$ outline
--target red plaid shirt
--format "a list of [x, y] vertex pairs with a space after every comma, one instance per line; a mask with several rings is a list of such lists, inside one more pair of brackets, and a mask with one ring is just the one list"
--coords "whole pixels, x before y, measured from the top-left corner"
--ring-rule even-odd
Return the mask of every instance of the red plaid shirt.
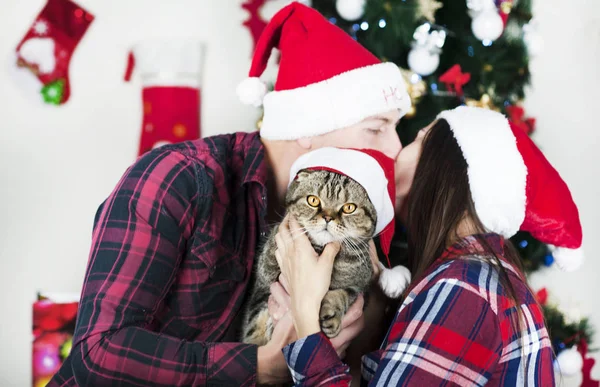
[[[476, 258], [483, 250], [475, 237], [468, 237], [462, 242], [450, 248], [428, 271], [423, 279], [413, 286], [400, 308], [380, 350], [363, 357], [362, 370], [363, 384], [382, 386], [436, 386], [440, 385], [479, 386], [554, 386], [553, 355], [541, 308], [523, 281], [523, 276], [504, 260], [503, 265], [509, 272], [511, 283], [517, 293], [518, 302], [524, 318], [526, 332], [518, 332], [511, 323], [511, 316], [516, 315], [516, 308], [506, 297], [506, 291], [500, 283], [497, 268]], [[284, 348], [284, 354], [297, 386], [349, 386], [351, 380], [348, 367], [341, 362], [326, 336], [321, 333], [300, 340]], [[503, 255], [504, 240], [494, 233], [483, 236], [498, 255]]]
[[91, 251], [83, 287], [72, 352], [48, 386], [184, 386], [217, 385], [248, 386], [256, 383], [257, 347], [250, 345], [223, 341], [242, 305], [259, 241], [266, 231], [266, 170], [264, 149], [257, 134], [236, 133], [159, 148], [143, 156], [128, 169], [110, 196], [100, 207], [96, 216]]

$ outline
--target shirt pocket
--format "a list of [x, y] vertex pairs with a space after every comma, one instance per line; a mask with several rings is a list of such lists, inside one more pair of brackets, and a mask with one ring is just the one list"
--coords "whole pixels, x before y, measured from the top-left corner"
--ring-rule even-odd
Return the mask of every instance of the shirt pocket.
[[212, 327], [224, 315], [232, 312], [232, 307], [236, 302], [236, 291], [239, 286], [245, 286], [247, 268], [242, 263], [242, 258], [240, 254], [215, 244], [212, 248], [193, 248], [184, 269], [187, 273], [183, 282], [189, 290], [186, 302], [179, 302], [179, 312], [183, 318], [188, 320], [190, 324], [204, 331]]

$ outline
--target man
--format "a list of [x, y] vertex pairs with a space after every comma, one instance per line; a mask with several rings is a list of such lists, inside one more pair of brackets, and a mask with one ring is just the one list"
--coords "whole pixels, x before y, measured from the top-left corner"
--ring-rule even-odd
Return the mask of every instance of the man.
[[[291, 380], [281, 350], [293, 333], [291, 321], [278, 321], [272, 341], [261, 348], [236, 342], [234, 319], [240, 314], [260, 240], [268, 232], [268, 225], [280, 220], [291, 164], [301, 155], [312, 149], [329, 146], [377, 149], [395, 159], [402, 148], [394, 128], [410, 104], [399, 69], [392, 64], [384, 64], [312, 9], [294, 2], [275, 15], [258, 43], [250, 74], [258, 78], [264, 69], [272, 48], [278, 46], [281, 51], [281, 62], [275, 91], [264, 96], [264, 117], [260, 135], [239, 133], [161, 147], [145, 155], [129, 168], [110, 196], [100, 207], [96, 217], [91, 251], [83, 289], [72, 352], [49, 386], [144, 386], [223, 385], [242, 386]], [[359, 305], [345, 322], [346, 327], [334, 343], [341, 351], [363, 326]]]

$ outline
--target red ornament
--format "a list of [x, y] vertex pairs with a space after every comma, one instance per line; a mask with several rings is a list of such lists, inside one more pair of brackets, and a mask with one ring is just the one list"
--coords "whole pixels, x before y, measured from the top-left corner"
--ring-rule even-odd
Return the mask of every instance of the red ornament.
[[440, 82], [444, 83], [449, 91], [454, 92], [460, 97], [464, 96], [462, 87], [470, 81], [471, 77], [471, 73], [463, 73], [460, 65], [456, 64], [443, 74], [439, 77]]
[[540, 305], [546, 305], [548, 297], [548, 293], [546, 288], [542, 288], [536, 293], [536, 297]]
[[250, 31], [253, 39], [253, 48], [252, 52], [254, 52], [257, 43], [263, 31], [267, 25], [267, 22], [262, 19], [260, 15], [260, 10], [266, 1], [267, 0], [245, 0], [241, 7], [245, 9], [250, 13], [249, 19], [245, 20], [242, 25], [246, 26]]
[[600, 382], [592, 379], [591, 375], [591, 371], [594, 366], [595, 362], [594, 358], [586, 358], [588, 350], [588, 344], [583, 338], [578, 345], [578, 350], [583, 358], [582, 375], [583, 376], [582, 380], [581, 387], [600, 387]]
[[512, 106], [508, 106], [506, 109], [510, 122], [522, 130], [528, 135], [531, 135], [534, 131], [536, 122], [535, 118], [525, 118], [525, 112], [523, 108], [519, 106], [514, 105]]

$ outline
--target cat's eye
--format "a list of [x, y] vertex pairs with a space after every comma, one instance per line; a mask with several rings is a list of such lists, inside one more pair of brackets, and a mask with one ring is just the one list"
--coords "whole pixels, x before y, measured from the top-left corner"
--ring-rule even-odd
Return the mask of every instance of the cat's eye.
[[348, 214], [352, 214], [356, 209], [357, 208], [355, 204], [353, 203], [346, 203], [342, 208], [343, 213]]
[[307, 203], [312, 207], [318, 207], [320, 204], [320, 200], [317, 196], [311, 195], [310, 194], [307, 198]]

